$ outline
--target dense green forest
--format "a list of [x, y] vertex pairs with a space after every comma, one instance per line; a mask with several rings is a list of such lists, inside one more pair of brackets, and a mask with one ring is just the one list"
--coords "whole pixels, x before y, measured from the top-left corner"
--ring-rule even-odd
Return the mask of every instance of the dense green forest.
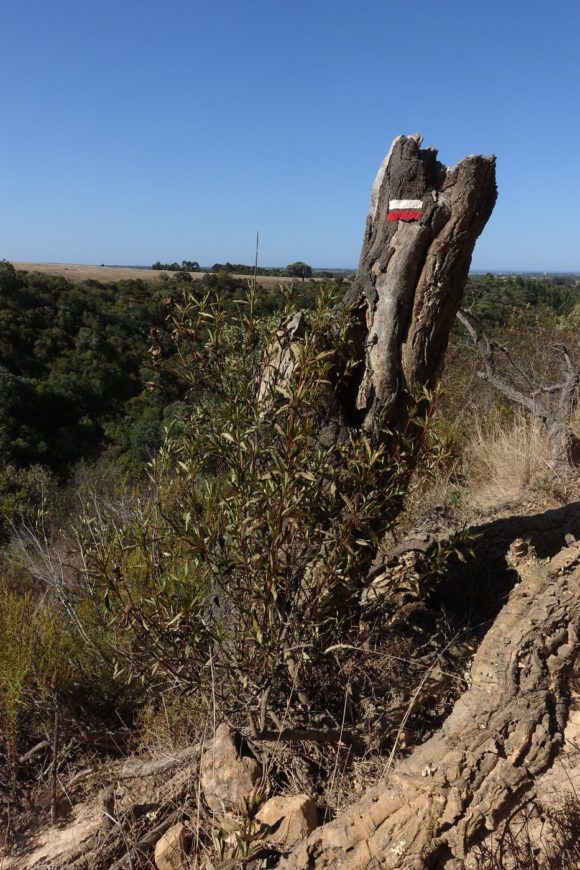
[[17, 271], [7, 262], [0, 266], [0, 455], [2, 462], [22, 466], [41, 464], [63, 475], [79, 460], [93, 458], [109, 448], [131, 460], [142, 460], [158, 442], [162, 419], [181, 394], [169, 375], [162, 377], [158, 391], [146, 390], [152, 374], [149, 355], [151, 329], [158, 330], [164, 350], [170, 345], [164, 326], [163, 291], [141, 281], [126, 281], [117, 285], [86, 281], [76, 286], [63, 278]]
[[489, 273], [482, 277], [471, 277], [466, 288], [464, 307], [472, 311], [487, 329], [497, 329], [505, 326], [514, 312], [526, 311], [530, 314], [537, 314], [543, 311], [550, 311], [558, 315], [568, 315], [580, 301], [580, 282], [577, 277], [559, 276], [542, 279], [521, 276], [505, 277], [496, 276]]
[[[51, 514], [59, 513], [62, 493], [74, 491], [77, 474], [90, 478], [141, 479], [171, 428], [179, 427], [199, 398], [180, 368], [171, 315], [172, 307], [186, 297], [205, 300], [221, 309], [224, 322], [237, 323], [243, 312], [250, 279], [236, 278], [226, 271], [209, 272], [196, 281], [186, 271], [160, 275], [158, 281], [130, 280], [106, 283], [91, 280], [73, 284], [62, 277], [17, 270], [8, 262], [0, 260], [0, 543], [8, 541], [13, 524], [34, 521], [51, 491]], [[572, 277], [543, 280], [529, 277], [503, 277], [490, 275], [471, 277], [466, 289], [465, 306], [489, 335], [505, 338], [516, 356], [546, 384], [558, 374], [549, 367], [558, 361], [543, 349], [574, 334], [580, 302], [580, 284]], [[438, 417], [439, 428], [458, 456], [471, 430], [473, 416], [496, 407], [510, 414], [509, 404], [476, 376], [477, 362], [468, 346], [462, 325], [457, 324], [448, 358]], [[255, 316], [267, 319], [267, 329], [273, 332], [290, 295], [295, 306], [311, 310], [323, 287], [339, 300], [347, 286], [344, 279], [310, 280], [272, 290], [257, 285]]]
[[[185, 289], [200, 298], [209, 293], [219, 299], [226, 312], [233, 312], [248, 288], [225, 271], [208, 273], [199, 283], [182, 273], [154, 282], [136, 280], [102, 283], [90, 279], [74, 285], [63, 278], [16, 270], [5, 260], [0, 266], [0, 463], [23, 468], [42, 464], [61, 477], [69, 474], [77, 462], [104, 458], [125, 468], [139, 468], [161, 444], [165, 428], [186, 398], [186, 388], [172, 364], [175, 351], [167, 318], [167, 300], [182, 298]], [[514, 312], [568, 314], [580, 300], [580, 288], [572, 279], [542, 280], [521, 277], [501, 278], [491, 275], [469, 281], [465, 304], [490, 331], [503, 329]], [[256, 310], [258, 315], [274, 314], [283, 310], [283, 292], [259, 289]], [[320, 284], [298, 282], [296, 289], [298, 306], [311, 308]], [[340, 292], [340, 280], [333, 285]]]
[[[243, 283], [223, 273], [209, 274], [195, 284], [187, 274], [156, 282], [135, 279], [105, 284], [90, 279], [76, 285], [61, 277], [15, 270], [10, 263], [1, 262], [0, 273], [0, 463], [20, 467], [42, 465], [65, 477], [79, 460], [92, 460], [103, 456], [125, 467], [140, 467], [160, 444], [164, 428], [186, 394], [170, 363], [175, 350], [167, 322], [167, 304], [173, 297], [182, 298], [185, 287], [201, 297], [208, 293], [219, 296], [226, 312], [247, 292]], [[257, 307], [259, 314], [271, 313], [281, 307], [281, 293], [260, 290]], [[310, 307], [314, 293], [312, 286], [300, 287], [303, 304]]]

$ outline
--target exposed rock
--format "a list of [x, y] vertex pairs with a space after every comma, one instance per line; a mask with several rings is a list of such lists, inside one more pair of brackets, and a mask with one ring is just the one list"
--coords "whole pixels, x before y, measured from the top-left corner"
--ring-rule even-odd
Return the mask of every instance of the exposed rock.
[[568, 573], [580, 564], [580, 542], [574, 541], [553, 558], [550, 565], [552, 574], [556, 575]]
[[110, 828], [115, 824], [115, 785], [111, 785], [102, 790], [99, 796], [102, 810], [103, 826], [106, 830]]
[[529, 545], [526, 541], [521, 538], [516, 538], [512, 543], [510, 547], [509, 554], [515, 557], [522, 557], [528, 554], [529, 549]]
[[214, 736], [202, 758], [201, 765], [201, 785], [206, 802], [216, 814], [236, 809], [243, 798], [249, 795], [262, 776], [262, 767], [250, 752], [242, 737], [227, 725], [222, 723], [217, 729]]
[[256, 816], [264, 825], [273, 826], [280, 822], [279, 826], [265, 839], [282, 848], [290, 848], [314, 830], [318, 824], [317, 808], [313, 799], [304, 794], [290, 796], [276, 796], [267, 801]]
[[185, 827], [181, 822], [172, 826], [158, 841], [155, 847], [154, 856], [155, 866], [160, 870], [183, 870], [186, 866], [186, 858], [185, 847], [186, 831]]

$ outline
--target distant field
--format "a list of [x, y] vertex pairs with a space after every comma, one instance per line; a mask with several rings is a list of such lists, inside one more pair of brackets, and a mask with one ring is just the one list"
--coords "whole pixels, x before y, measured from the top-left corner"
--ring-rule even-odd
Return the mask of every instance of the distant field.
[[[101, 266], [82, 264], [22, 263], [24, 262], [13, 262], [14, 268], [54, 275], [61, 275], [74, 282], [90, 279], [106, 282], [111, 282], [126, 279], [138, 279], [152, 281], [158, 280], [161, 274], [171, 275], [176, 273], [158, 270], [111, 266]], [[288, 283], [296, 279], [276, 276], [272, 277], [264, 276], [258, 276], [258, 280], [261, 286], [269, 288], [275, 288], [284, 283]], [[192, 272], [191, 275], [194, 280], [200, 280], [206, 272]], [[247, 281], [249, 276], [245, 275], [238, 278], [243, 281]]]

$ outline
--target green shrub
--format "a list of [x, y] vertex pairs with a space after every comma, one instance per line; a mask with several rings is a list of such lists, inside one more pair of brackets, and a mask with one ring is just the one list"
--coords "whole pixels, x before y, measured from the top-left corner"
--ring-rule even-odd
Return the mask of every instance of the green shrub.
[[19, 593], [3, 590], [3, 605], [0, 611], [0, 718], [2, 725], [1, 732], [12, 778], [16, 776], [18, 739], [21, 722], [45, 715], [54, 708], [54, 704], [64, 700], [74, 680], [79, 678], [81, 653], [78, 638], [55, 608], [45, 601], [36, 601], [30, 592]]
[[[151, 468], [151, 490], [132, 503], [87, 511], [80, 536], [87, 572], [85, 583], [98, 620], [107, 626], [118, 673], [157, 688], [177, 687], [184, 692], [198, 691], [200, 705], [219, 702], [227, 710], [258, 707], [263, 722], [269, 703], [281, 710], [318, 688], [341, 699], [344, 686], [308, 666], [325, 647], [357, 627], [357, 598], [386, 520], [407, 484], [416, 439], [376, 439], [356, 429], [333, 436], [331, 409], [334, 392], [347, 372], [350, 311], [331, 307], [329, 298], [323, 295], [300, 339], [290, 342], [282, 328], [274, 342], [273, 320], [255, 318], [253, 292], [248, 299], [240, 301], [236, 319], [210, 294], [201, 300], [190, 296], [183, 305], [171, 304], [178, 359], [195, 401], [179, 425], [175, 425]], [[410, 425], [425, 428], [430, 412], [429, 403], [421, 400], [422, 413]], [[289, 299], [285, 322], [294, 314]]]
[[0, 469], [0, 545], [8, 541], [13, 528], [24, 524], [32, 528], [37, 528], [43, 523], [50, 501], [52, 508], [57, 498], [56, 481], [48, 470], [40, 466], [33, 466], [23, 470], [9, 465]]
[[16, 741], [19, 716], [26, 703], [26, 696], [33, 678], [32, 674], [35, 657], [35, 633], [32, 619], [34, 611], [32, 600], [29, 594], [19, 596], [11, 593], [5, 595], [0, 614], [0, 715], [2, 719], [2, 732], [8, 759], [9, 767], [14, 775], [16, 763]]

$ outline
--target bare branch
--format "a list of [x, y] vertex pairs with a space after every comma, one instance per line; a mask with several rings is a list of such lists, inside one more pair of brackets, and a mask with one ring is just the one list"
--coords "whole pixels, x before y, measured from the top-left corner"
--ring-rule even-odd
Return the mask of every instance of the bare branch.
[[464, 327], [467, 331], [473, 343], [474, 347], [479, 347], [480, 339], [477, 331], [475, 327], [466, 315], [467, 310], [464, 311], [460, 309], [457, 313], [456, 317], [459, 321]]

